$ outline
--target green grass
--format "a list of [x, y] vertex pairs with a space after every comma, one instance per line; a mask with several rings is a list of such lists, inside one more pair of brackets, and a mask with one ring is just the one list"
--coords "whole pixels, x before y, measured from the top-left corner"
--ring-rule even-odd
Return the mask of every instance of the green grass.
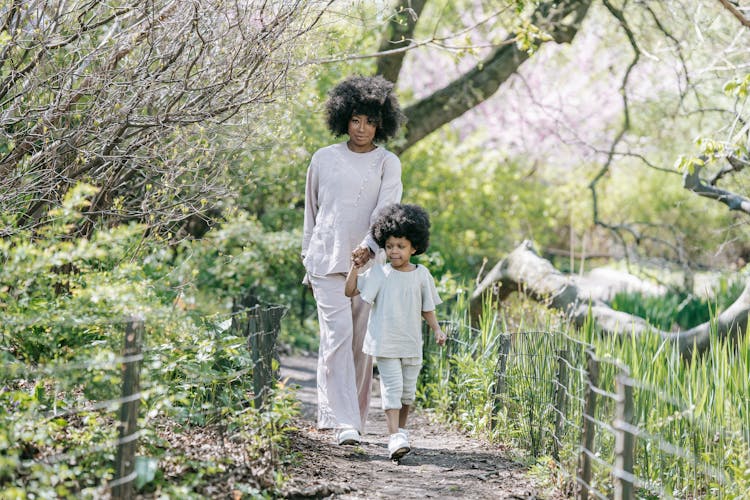
[[610, 305], [616, 310], [626, 312], [646, 319], [655, 327], [665, 331], [669, 331], [676, 326], [682, 329], [688, 329], [708, 321], [716, 311], [723, 310], [738, 298], [744, 287], [744, 282], [740, 280], [730, 281], [725, 279], [721, 281], [714, 297], [708, 299], [682, 291], [673, 292], [663, 296], [649, 296], [631, 292], [623, 292], [616, 294]]

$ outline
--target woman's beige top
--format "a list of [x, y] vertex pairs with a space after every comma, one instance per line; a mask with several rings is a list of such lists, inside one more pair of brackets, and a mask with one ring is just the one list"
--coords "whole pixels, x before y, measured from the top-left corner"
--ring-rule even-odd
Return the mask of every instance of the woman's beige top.
[[377, 253], [378, 247], [369, 234], [369, 229], [381, 208], [389, 204], [399, 202], [402, 194], [401, 163], [397, 156], [381, 147], [367, 153], [357, 153], [350, 151], [345, 142], [325, 147], [314, 153], [306, 175], [305, 206], [302, 252], [304, 266], [308, 273], [320, 276], [328, 274], [348, 272], [351, 262], [351, 253], [358, 245], [365, 245]]

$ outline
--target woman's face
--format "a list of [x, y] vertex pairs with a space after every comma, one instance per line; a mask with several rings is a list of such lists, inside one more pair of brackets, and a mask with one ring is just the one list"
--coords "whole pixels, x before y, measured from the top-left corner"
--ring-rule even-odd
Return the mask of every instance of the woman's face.
[[350, 146], [353, 150], [358, 152], [363, 151], [369, 151], [372, 147], [374, 138], [377, 130], [377, 126], [375, 120], [366, 115], [356, 114], [351, 117], [348, 126], [348, 134], [350, 138]]

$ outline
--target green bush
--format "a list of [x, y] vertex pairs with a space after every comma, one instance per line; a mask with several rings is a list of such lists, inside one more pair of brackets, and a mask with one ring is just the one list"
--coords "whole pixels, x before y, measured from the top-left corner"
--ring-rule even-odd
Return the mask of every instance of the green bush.
[[[22, 231], [0, 241], [0, 310], [4, 320], [0, 327], [3, 354], [18, 361], [38, 363], [89, 356], [92, 348], [98, 349], [105, 345], [113, 347], [115, 337], [110, 334], [111, 324], [120, 324], [130, 313], [152, 314], [170, 310], [160, 305], [170, 298], [169, 287], [163, 286], [166, 271], [156, 272], [154, 264], [139, 265], [132, 257], [138, 256], [147, 261], [159, 260], [158, 254], [150, 251], [157, 247], [141, 246], [145, 227], [137, 224], [101, 229], [90, 239], [74, 237], [74, 228], [82, 219], [79, 209], [88, 204], [88, 199], [95, 191], [90, 186], [80, 185], [70, 191], [60, 208], [53, 211], [54, 219], [32, 231]], [[141, 247], [141, 256], [136, 250]]]
[[[247, 451], [252, 457], [270, 451], [270, 458], [279, 461], [290, 416], [297, 412], [288, 396], [274, 395], [268, 417], [259, 415], [251, 406], [252, 361], [244, 333], [228, 327], [231, 299], [249, 288], [266, 291], [267, 296], [279, 296], [297, 260], [299, 238], [295, 234], [265, 232], [254, 221], [242, 219], [229, 223], [204, 240], [183, 241], [176, 250], [155, 236], [145, 238], [147, 227], [137, 224], [98, 229], [90, 239], [74, 238], [74, 228], [82, 219], [81, 210], [96, 190], [85, 185], [74, 188], [49, 223], [0, 241], [0, 315], [0, 362], [0, 498], [17, 498], [26, 495], [66, 498], [94, 498], [100, 496], [104, 483], [112, 478], [118, 427], [116, 422], [121, 386], [123, 337], [128, 318], [135, 314], [144, 320], [143, 358], [140, 376], [141, 401], [139, 427], [143, 432], [140, 453], [180, 460], [181, 449], [158, 450], [153, 429], [164, 424], [175, 427], [220, 424], [250, 437]], [[159, 489], [183, 497], [198, 487], [195, 478], [208, 479], [223, 466], [206, 462], [194, 477], [161, 479]], [[272, 473], [260, 483], [263, 489], [273, 489], [282, 477]]]
[[430, 214], [432, 224], [429, 254], [433, 255], [431, 271], [437, 276], [450, 275], [453, 279], [468, 280], [475, 276], [486, 258], [491, 266], [524, 239], [534, 239], [546, 244], [555, 225], [558, 209], [548, 184], [543, 179], [522, 174], [528, 167], [520, 160], [507, 157], [502, 151], [484, 149], [479, 133], [460, 141], [455, 132], [442, 129], [412, 146], [402, 157], [404, 190], [404, 202], [422, 204]]

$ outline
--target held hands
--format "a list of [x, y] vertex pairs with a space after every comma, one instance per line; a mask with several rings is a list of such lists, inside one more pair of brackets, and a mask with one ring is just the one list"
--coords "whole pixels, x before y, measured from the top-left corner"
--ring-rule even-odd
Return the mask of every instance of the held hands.
[[371, 252], [369, 248], [363, 247], [358, 247], [352, 252], [351, 256], [354, 267], [359, 268], [363, 266], [370, 260], [371, 256]]
[[445, 345], [447, 339], [447, 335], [443, 332], [441, 328], [438, 327], [434, 332], [435, 336], [435, 340], [438, 345], [443, 346]]

